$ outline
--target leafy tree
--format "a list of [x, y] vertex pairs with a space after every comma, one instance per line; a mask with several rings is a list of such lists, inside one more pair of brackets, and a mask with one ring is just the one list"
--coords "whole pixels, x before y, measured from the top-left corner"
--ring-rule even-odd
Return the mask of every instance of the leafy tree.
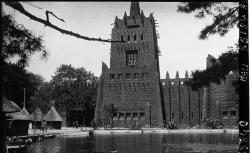
[[[228, 2], [182, 2], [179, 6], [178, 4], [177, 12], [185, 13], [189, 13], [196, 12], [195, 17], [200, 19], [204, 18], [208, 15], [213, 17], [213, 22], [209, 25], [205, 26], [205, 28], [201, 31], [199, 35], [199, 39], [203, 40], [208, 39], [209, 35], [218, 34], [221, 36], [223, 36], [229, 32], [229, 30], [235, 27], [236, 24], [238, 28], [239, 19], [238, 18], [239, 6], [238, 2], [226, 3]], [[234, 47], [229, 47], [227, 52], [221, 54], [218, 59], [212, 59], [212, 66], [204, 70], [196, 70], [192, 72], [192, 77], [194, 77], [185, 83], [192, 86], [192, 90], [197, 90], [200, 88], [209, 86], [210, 83], [215, 83], [220, 84], [221, 80], [225, 80], [227, 74], [231, 71], [237, 74], [238, 73], [239, 53], [239, 48], [237, 43]], [[238, 93], [238, 80], [234, 80], [232, 84], [235, 88], [236, 93]]]
[[17, 59], [17, 65], [21, 66], [22, 67], [28, 66], [28, 63], [32, 55], [33, 55], [38, 52], [42, 53], [41, 54], [41, 58], [43, 59], [47, 59], [48, 57], [48, 52], [42, 44], [43, 43], [42, 36], [40, 36], [36, 37], [30, 30], [26, 29], [23, 25], [17, 24], [12, 15], [6, 15], [3, 11], [2, 13], [2, 49], [1, 60], [6, 62], [10, 62], [10, 60], [14, 57], [18, 58]]
[[13, 101], [22, 108], [23, 107], [24, 95], [24, 87], [25, 89], [25, 96], [26, 108], [30, 108], [30, 97], [32, 97], [35, 93], [39, 86], [43, 84], [44, 80], [42, 76], [31, 73], [16, 64], [12, 63], [10, 63], [2, 62], [2, 79], [3, 83], [2, 85], [3, 93], [5, 97]]
[[52, 88], [50, 83], [48, 82], [44, 82], [36, 91], [34, 95], [32, 96], [30, 101], [31, 105], [31, 112], [33, 112], [37, 107], [41, 109], [41, 111], [45, 113], [46, 112], [48, 112], [52, 104], [51, 97], [52, 95], [51, 94]]
[[[1, 62], [2, 82], [3, 95], [10, 100], [14, 101], [18, 106], [23, 107], [24, 92], [24, 88], [26, 89], [25, 98], [25, 102], [29, 102], [30, 98], [34, 93], [36, 89], [41, 83], [43, 79], [41, 76], [31, 73], [24, 69], [25, 66], [27, 66], [31, 56], [38, 52], [42, 52], [41, 58], [46, 60], [48, 56], [48, 52], [42, 44], [42, 36], [36, 37], [31, 31], [26, 29], [23, 25], [17, 24], [12, 15], [7, 15], [2, 11], [1, 19], [2, 27], [2, 46]], [[6, 144], [6, 138], [1, 132], [1, 139]], [[14, 56], [17, 60], [16, 64], [11, 62], [11, 60]], [[2, 147], [1, 151], [5, 152], [6, 148]]]
[[199, 38], [200, 40], [208, 39], [209, 36], [214, 34], [218, 34], [221, 36], [223, 36], [228, 33], [230, 29], [234, 28], [236, 24], [238, 28], [239, 18], [238, 20], [239, 7], [239, 3], [237, 2], [227, 3], [229, 2], [182, 2], [179, 6], [178, 4], [177, 12], [186, 13], [199, 12], [195, 14], [195, 18], [201, 19], [208, 15], [213, 17], [213, 21], [210, 25], [206, 25], [204, 29], [200, 31]]
[[[209, 25], [205, 26], [205, 28], [199, 34], [198, 38], [202, 40], [208, 39], [208, 37], [214, 34], [219, 34], [221, 37], [228, 33], [230, 29], [234, 28], [235, 26], [239, 27], [239, 21], [238, 16], [239, 8], [239, 4], [235, 2], [231, 3], [221, 2], [183, 2], [178, 6], [177, 11], [179, 12], [186, 13], [197, 12], [194, 17], [201, 19], [208, 15], [213, 17], [213, 22]], [[204, 97], [203, 108], [203, 120], [208, 117], [207, 111], [207, 103], [206, 99], [207, 93], [207, 87], [212, 83], [220, 84], [222, 80], [226, 80], [226, 75], [231, 71], [238, 75], [239, 57], [239, 48], [237, 43], [234, 47], [229, 47], [229, 50], [226, 52], [221, 54], [218, 59], [211, 59], [212, 66], [210, 66], [205, 70], [196, 70], [191, 73], [193, 78], [185, 82], [186, 84], [191, 86], [192, 90], [197, 90], [204, 87], [204, 92], [203, 99]], [[239, 89], [239, 82], [237, 78], [231, 83], [235, 87], [235, 91], [238, 95]], [[236, 98], [236, 104], [238, 101], [236, 96]]]
[[[224, 80], [225, 82], [226, 77], [229, 73], [231, 71], [236, 74], [238, 74], [239, 60], [238, 46], [235, 47], [237, 48], [230, 48], [229, 46], [229, 51], [226, 52], [221, 54], [217, 59], [214, 58], [211, 60], [212, 66], [204, 70], [196, 70], [192, 72], [192, 76], [193, 78], [187, 81], [186, 84], [191, 85], [192, 90], [197, 90], [205, 86], [206, 87], [208, 87], [211, 83], [215, 83], [219, 85], [221, 84], [221, 80]], [[239, 92], [238, 79], [235, 79], [232, 83], [232, 84], [235, 88], [235, 92], [237, 93]]]
[[[55, 101], [55, 106], [62, 115], [65, 111], [67, 118], [67, 124], [69, 123], [69, 119], [68, 121], [70, 111], [77, 111], [77, 119], [79, 123], [78, 117], [81, 115], [83, 118], [83, 123], [88, 124], [90, 124], [91, 121], [94, 117], [94, 112], [97, 94], [97, 89], [98, 79], [92, 73], [87, 71], [83, 68], [75, 68], [70, 65], [66, 65], [62, 64], [56, 71], [50, 83], [52, 86], [52, 97]], [[78, 114], [80, 110], [83, 114]]]
[[113, 114], [118, 112], [116, 111], [119, 109], [115, 108], [114, 104], [110, 103], [106, 104], [103, 106], [103, 111], [104, 115], [103, 113], [105, 120], [107, 119], [109, 124], [110, 124], [112, 129], [113, 125]]
[[[25, 87], [25, 100], [27, 103], [27, 108], [29, 107], [29, 103], [30, 97], [34, 94], [36, 89], [42, 84], [44, 79], [39, 75], [34, 74], [29, 72], [25, 69], [25, 66], [28, 66], [29, 61], [32, 55], [40, 51], [42, 59], [48, 59], [48, 52], [42, 44], [43, 43], [42, 36], [36, 37], [31, 31], [27, 29], [22, 25], [18, 24], [14, 19], [12, 15], [6, 15], [2, 10], [2, 47], [1, 62], [3, 78], [2, 77], [3, 90], [3, 94], [9, 99], [17, 103], [21, 107], [23, 106], [24, 92]], [[13, 58], [17, 59], [17, 62], [13, 62]]]

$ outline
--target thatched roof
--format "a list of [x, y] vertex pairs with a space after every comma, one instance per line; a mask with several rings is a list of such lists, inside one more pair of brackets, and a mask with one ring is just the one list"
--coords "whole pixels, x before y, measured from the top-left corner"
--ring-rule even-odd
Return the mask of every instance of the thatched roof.
[[26, 110], [25, 106], [22, 110], [29, 116], [30, 116], [30, 113]]
[[30, 115], [31, 120], [34, 121], [43, 121], [44, 116], [40, 109], [37, 107], [34, 112]]
[[15, 103], [7, 99], [3, 96], [2, 97], [2, 107], [3, 105], [2, 110], [3, 112], [8, 113], [16, 112], [21, 111], [21, 108]]
[[27, 114], [26, 110], [27, 111], [24, 107], [21, 111], [12, 113], [6, 113], [6, 116], [12, 120], [31, 120], [29, 113]]
[[45, 119], [47, 121], [63, 121], [62, 117], [61, 117], [53, 106], [52, 106], [48, 113], [46, 114]]

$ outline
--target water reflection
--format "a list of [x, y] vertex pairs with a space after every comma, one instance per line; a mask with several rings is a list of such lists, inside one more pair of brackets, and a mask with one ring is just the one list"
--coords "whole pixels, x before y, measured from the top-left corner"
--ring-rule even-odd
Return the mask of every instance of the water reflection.
[[56, 152], [65, 153], [92, 153], [96, 152], [101, 153], [109, 153], [112, 151], [117, 151], [117, 153], [172, 153], [170, 152], [176, 153], [195, 152], [193, 151], [210, 153], [219, 152], [226, 152], [237, 151], [238, 147], [238, 134], [226, 133], [217, 134], [213, 133], [199, 134], [201, 133], [148, 133], [140, 134], [142, 133], [132, 134], [127, 133], [125, 134], [111, 134], [97, 135], [85, 136], [59, 137], [52, 139], [47, 139], [43, 141], [33, 143], [29, 149], [29, 153], [58, 153]]

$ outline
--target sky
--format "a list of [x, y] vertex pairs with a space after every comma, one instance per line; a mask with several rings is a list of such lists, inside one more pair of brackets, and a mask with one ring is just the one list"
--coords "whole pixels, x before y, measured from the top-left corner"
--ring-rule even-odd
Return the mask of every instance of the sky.
[[[191, 76], [191, 72], [197, 69], [204, 70], [206, 67], [206, 57], [210, 54], [216, 58], [222, 53], [226, 51], [228, 46], [233, 46], [237, 41], [239, 37], [239, 29], [235, 27], [224, 37], [217, 35], [210, 36], [207, 40], [199, 40], [198, 35], [202, 29], [213, 21], [212, 17], [207, 16], [205, 19], [198, 19], [194, 17], [194, 13], [188, 14], [176, 12], [178, 2], [140, 2], [140, 8], [144, 11], [144, 15], [148, 17], [150, 13], [154, 13], [155, 19], [159, 27], [156, 28], [160, 36], [158, 40], [158, 45], [161, 51], [161, 55], [159, 58], [161, 79], [165, 79], [167, 70], [171, 78], [175, 77], [177, 70], [181, 78], [185, 78], [186, 69]], [[96, 41], [89, 41], [63, 34], [49, 27], [44, 27], [44, 25], [35, 21], [31, 20], [26, 16], [3, 4], [3, 8], [6, 14], [14, 14], [14, 18], [18, 24], [21, 24], [32, 31], [36, 36], [43, 35], [44, 45], [50, 54], [47, 61], [41, 60], [39, 52], [32, 56], [29, 66], [26, 69], [31, 72], [43, 76], [48, 81], [50, 81], [56, 70], [62, 64], [70, 64], [76, 68], [84, 67], [88, 71], [90, 71], [99, 77], [101, 74], [102, 62], [106, 63], [110, 68], [110, 55], [111, 43], [104, 43]], [[78, 33], [83, 36], [106, 39], [111, 39], [111, 32], [116, 15], [119, 19], [123, 17], [125, 10], [129, 15], [130, 6], [131, 2], [45, 2], [28, 2], [43, 9], [39, 9], [26, 3], [21, 3], [26, 10], [39, 18], [46, 19], [45, 10], [53, 12], [57, 16], [66, 21], [63, 22], [50, 15], [50, 22], [55, 25], [63, 29]]]

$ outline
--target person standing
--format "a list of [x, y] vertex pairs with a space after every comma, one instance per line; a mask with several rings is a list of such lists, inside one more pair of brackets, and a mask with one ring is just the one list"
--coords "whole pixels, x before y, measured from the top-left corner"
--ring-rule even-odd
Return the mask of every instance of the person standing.
[[76, 121], [76, 129], [78, 129], [78, 125], [79, 127], [78, 121]]
[[9, 136], [12, 137], [12, 136], [13, 132], [12, 134], [13, 130], [13, 122], [12, 119], [9, 123]]
[[45, 128], [46, 124], [44, 120], [43, 120], [42, 124], [41, 129], [43, 132], [44, 133]]
[[73, 120], [73, 130], [75, 127], [75, 122]]

